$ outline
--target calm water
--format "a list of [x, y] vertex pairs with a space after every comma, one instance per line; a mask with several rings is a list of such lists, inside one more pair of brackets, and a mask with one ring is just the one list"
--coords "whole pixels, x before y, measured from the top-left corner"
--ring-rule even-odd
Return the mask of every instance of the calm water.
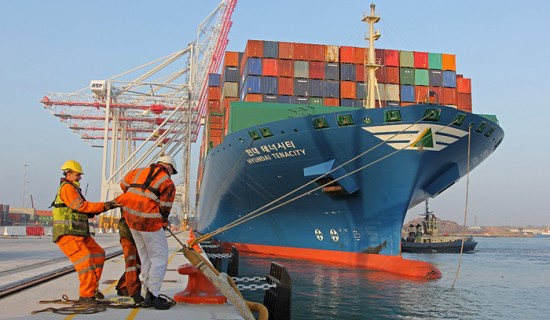
[[[443, 278], [436, 281], [419, 281], [384, 273], [288, 259], [273, 259], [285, 266], [293, 279], [292, 307], [292, 319], [550, 319], [550, 238], [477, 238], [479, 243], [474, 253], [464, 254], [456, 283], [452, 290], [459, 262], [459, 254], [404, 254], [405, 258], [428, 261], [437, 266], [443, 274]], [[255, 276], [268, 274], [270, 261], [260, 256], [241, 256], [240, 276]], [[253, 291], [244, 293], [249, 300], [259, 301], [263, 300], [263, 294]], [[267, 270], [263, 274], [256, 270]]]

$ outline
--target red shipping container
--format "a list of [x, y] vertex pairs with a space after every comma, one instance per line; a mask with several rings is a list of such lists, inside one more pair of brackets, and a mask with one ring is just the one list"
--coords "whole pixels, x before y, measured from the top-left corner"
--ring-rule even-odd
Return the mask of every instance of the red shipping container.
[[413, 102], [400, 102], [400, 105], [403, 106], [409, 106], [414, 105], [417, 103]]
[[400, 82], [400, 71], [398, 67], [385, 67], [385, 83], [390, 84], [399, 84]]
[[428, 69], [428, 52], [414, 52], [414, 66], [415, 68], [424, 69]]
[[263, 102], [263, 98], [262, 94], [250, 94], [250, 93], [246, 95], [244, 101], [249, 102]]
[[385, 64], [385, 58], [384, 60], [385, 54], [385, 50], [383, 49], [375, 49], [375, 57], [376, 61], [375, 62], [380, 65], [384, 66]]
[[277, 59], [265, 58], [263, 59], [262, 60], [262, 75], [265, 76], [275, 76], [275, 77], [279, 76], [278, 68], [279, 64], [279, 60]]
[[237, 67], [239, 66], [239, 52], [233, 52], [227, 51], [225, 52], [224, 63], [224, 67], [228, 66]]
[[341, 46], [339, 50], [340, 62], [341, 63], [356, 63], [356, 51], [357, 47], [343, 46]]
[[340, 97], [344, 99], [356, 99], [356, 83], [351, 81], [341, 81], [340, 84], [341, 84], [340, 89]]
[[313, 44], [309, 44], [309, 60], [312, 61], [325, 61], [325, 45]]
[[460, 79], [457, 74], [456, 86], [457, 84], [457, 92], [460, 93], [471, 93], [471, 79], [467, 78], [460, 77]]
[[472, 112], [472, 95], [469, 93], [458, 93], [457, 104], [457, 108], [464, 111], [468, 112]]
[[325, 62], [320, 62], [310, 61], [309, 64], [309, 78], [312, 79], [324, 79], [325, 66]]
[[324, 102], [323, 100], [325, 106], [338, 106], [340, 105], [339, 100], [338, 98], [324, 98]]
[[443, 99], [440, 99], [444, 105], [457, 105], [457, 93], [456, 88], [443, 88]]
[[287, 78], [279, 77], [278, 80], [278, 94], [281, 95], [285, 95], [290, 96], [294, 95], [294, 79], [292, 78]]
[[[386, 82], [386, 69], [383, 65], [375, 71], [375, 76], [379, 84], [385, 84]], [[361, 82], [368, 81], [368, 73], [366, 70], [364, 76], [359, 73], [363, 71], [362, 68], [364, 66], [358, 65], [356, 66], [358, 66], [356, 70], [356, 80], [357, 82]], [[362, 81], [361, 79], [362, 77], [366, 78]]]
[[280, 77], [294, 77], [294, 61], [292, 60], [278, 60], [279, 62], [278, 72]]
[[364, 49], [366, 48], [359, 47], [357, 49], [356, 47], [356, 52], [355, 63], [364, 65], [365, 64], [368, 62], [368, 50]]
[[278, 52], [279, 58], [280, 59], [287, 59], [291, 60], [294, 59], [294, 45], [293, 43], [285, 42], [279, 42]]
[[221, 97], [221, 88], [219, 87], [208, 87], [208, 100], [215, 100], [219, 101]]
[[301, 43], [295, 43], [294, 46], [294, 59], [297, 60], [305, 60], [305, 61], [309, 60], [309, 44]]
[[391, 50], [388, 49], [384, 50], [384, 65], [386, 66], [399, 67], [399, 51], [397, 50]]
[[225, 115], [228, 115], [229, 113], [230, 107], [230, 103], [234, 101], [238, 101], [238, 98], [232, 97], [227, 97], [223, 99], [222, 104], [223, 111]]
[[220, 101], [214, 100], [209, 100], [208, 103], [208, 112], [220, 113], [224, 112], [223, 111]]
[[356, 82], [362, 82], [366, 81], [367, 78], [368, 80], [367, 70], [363, 64], [357, 64], [356, 67]]
[[443, 99], [442, 95], [443, 95], [442, 87], [435, 87], [431, 86], [433, 87], [429, 87], [429, 98], [428, 96], [429, 101], [427, 102], [432, 103], [442, 103], [442, 99]]
[[415, 101], [418, 103], [425, 103], [429, 101], [429, 97], [428, 95], [429, 91], [429, 87], [425, 86], [415, 86]]
[[245, 50], [244, 55], [247, 57], [259, 57], [259, 58], [263, 57], [263, 51], [264, 45], [263, 40], [248, 40]]

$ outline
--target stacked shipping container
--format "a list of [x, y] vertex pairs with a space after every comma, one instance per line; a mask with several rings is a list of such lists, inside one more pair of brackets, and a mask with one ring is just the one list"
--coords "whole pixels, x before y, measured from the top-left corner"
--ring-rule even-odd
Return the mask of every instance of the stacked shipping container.
[[[243, 101], [336, 106], [362, 107], [366, 98], [366, 84], [368, 76], [365, 66], [367, 58], [368, 49], [358, 47], [297, 43], [256, 40], [249, 40], [243, 52], [225, 52], [222, 74], [211, 75], [209, 83], [209, 106], [207, 123], [213, 122], [206, 126], [205, 137], [209, 144], [204, 150], [208, 150], [221, 142], [224, 134], [218, 135], [227, 125], [230, 101]], [[470, 112], [472, 108], [471, 97], [471, 80], [456, 74], [456, 66], [455, 55], [437, 53], [376, 49], [376, 63], [382, 66], [376, 72], [379, 89], [377, 95], [377, 106], [404, 106], [426, 102], [434, 102], [455, 107]], [[219, 117], [225, 116], [224, 121], [220, 123]]]

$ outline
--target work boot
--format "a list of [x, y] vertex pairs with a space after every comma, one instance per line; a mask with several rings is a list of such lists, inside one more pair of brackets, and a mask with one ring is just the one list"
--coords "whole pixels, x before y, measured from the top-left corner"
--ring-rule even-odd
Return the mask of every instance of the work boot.
[[139, 304], [143, 302], [144, 300], [145, 299], [141, 296], [142, 295], [138, 293], [130, 297], [134, 300], [135, 305], [136, 304]]
[[142, 303], [141, 307], [146, 308], [154, 307], [155, 309], [160, 310], [166, 310], [170, 308], [171, 307], [171, 303], [163, 298], [156, 296], [155, 296], [150, 292], [148, 291], [146, 295], [145, 299]]
[[96, 298], [94, 297], [79, 297], [79, 298], [78, 302], [81, 303], [96, 303]]
[[104, 296], [98, 289], [95, 294], [95, 299], [104, 299]]
[[122, 288], [124, 289], [117, 290], [117, 295], [120, 296], [127, 296], [125, 297], [129, 296], [128, 290], [126, 288]]

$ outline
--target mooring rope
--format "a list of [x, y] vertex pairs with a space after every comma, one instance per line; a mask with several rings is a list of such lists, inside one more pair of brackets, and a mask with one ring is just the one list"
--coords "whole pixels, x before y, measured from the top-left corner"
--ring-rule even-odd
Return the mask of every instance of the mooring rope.
[[[388, 154], [342, 176], [336, 179], [332, 180], [313, 189], [307, 191], [295, 197], [263, 211], [260, 211], [274, 204], [304, 188], [307, 186], [316, 182], [316, 180], [313, 180], [285, 194], [278, 198], [255, 210], [218, 229], [197, 238], [191, 242], [191, 246], [248, 221], [278, 208], [303, 197], [313, 192], [321, 189], [327, 186], [365, 169], [409, 147], [418, 141], [414, 141]], [[398, 132], [374, 146], [358, 155], [350, 159], [341, 165], [324, 174], [317, 178], [318, 179], [330, 174], [346, 165], [371, 152], [382, 145], [386, 144], [386, 143], [415, 125], [426, 119], [431, 114], [426, 114], [425, 116]], [[450, 126], [454, 121], [453, 121], [427, 136], [421, 139], [426, 139]]]
[[125, 309], [138, 307], [138, 305], [134, 303], [129, 303], [117, 301], [96, 299], [89, 301], [72, 300], [65, 294], [63, 294], [61, 299], [47, 300], [42, 300], [38, 302], [41, 304], [46, 304], [50, 303], [59, 304], [69, 304], [72, 306], [57, 308], [50, 307], [45, 309], [32, 311], [31, 314], [35, 314], [45, 312], [50, 312], [67, 315], [72, 314], [91, 314], [105, 311], [109, 308], [120, 309]]
[[461, 247], [457, 269], [453, 283], [450, 289], [454, 289], [454, 287], [459, 275], [462, 260], [465, 238], [465, 231], [467, 218], [469, 199], [469, 188], [470, 166], [470, 158], [471, 136], [471, 129], [469, 126], [468, 131], [468, 137], [467, 160], [467, 169], [466, 182], [465, 203], [464, 218], [462, 232], [462, 240]]

